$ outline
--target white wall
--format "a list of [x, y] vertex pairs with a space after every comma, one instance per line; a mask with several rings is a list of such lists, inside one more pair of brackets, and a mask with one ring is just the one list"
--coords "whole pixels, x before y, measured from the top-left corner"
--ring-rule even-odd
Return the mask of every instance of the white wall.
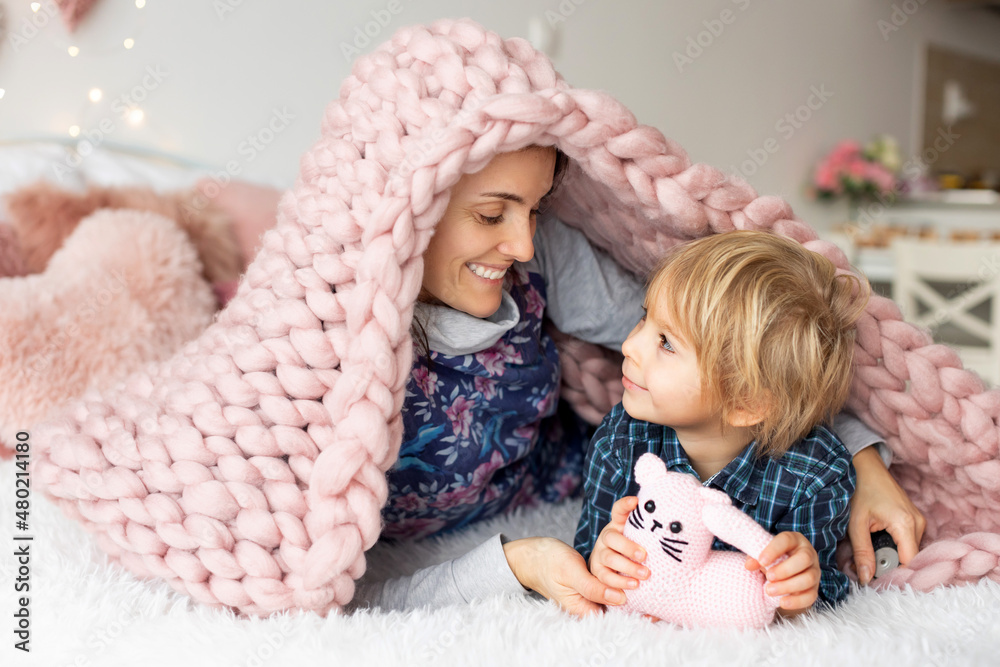
[[[632, 0], [513, 0], [471, 3], [467, 0], [285, 0], [150, 0], [140, 11], [133, 0], [101, 0], [73, 36], [55, 18], [33, 32], [26, 21], [41, 22], [53, 0], [45, 0], [35, 16], [25, 0], [4, 0], [8, 30], [0, 46], [0, 140], [66, 136], [68, 126], [78, 124], [96, 139], [172, 153], [219, 168], [234, 160], [244, 178], [288, 186], [296, 176], [298, 156], [316, 139], [323, 109], [351, 68], [341, 50], [378, 11], [391, 20], [364, 52], [402, 25], [467, 14], [505, 36], [527, 36], [529, 17], [561, 16], [556, 66], [573, 85], [607, 90], [627, 104], [641, 121], [655, 126], [685, 147], [694, 160], [743, 173], [760, 192], [786, 196], [800, 216], [822, 228], [846, 211], [811, 203], [803, 190], [813, 163], [841, 137], [865, 139], [881, 131], [897, 135], [906, 156], [917, 150], [922, 46], [929, 41], [1000, 60], [1000, 12], [949, 7], [943, 0], [805, 0], [705, 0], [698, 2], [659, 2]], [[145, 119], [135, 127], [120, 118], [121, 96], [141, 95]], [[271, 124], [281, 130], [261, 152], [245, 141]], [[692, 61], [678, 66], [676, 59], [698, 38], [705, 45]], [[772, 150], [761, 167], [744, 162], [768, 145]], [[91, 87], [101, 87], [105, 97], [97, 104], [86, 100]], [[814, 91], [827, 91], [830, 99], [811, 98], [815, 110], [802, 109]], [[808, 120], [795, 126], [781, 119], [797, 111]], [[284, 129], [274, 110], [294, 116]], [[127, 36], [136, 40], [131, 51], [121, 45]], [[66, 52], [71, 44], [81, 49], [75, 59]]]

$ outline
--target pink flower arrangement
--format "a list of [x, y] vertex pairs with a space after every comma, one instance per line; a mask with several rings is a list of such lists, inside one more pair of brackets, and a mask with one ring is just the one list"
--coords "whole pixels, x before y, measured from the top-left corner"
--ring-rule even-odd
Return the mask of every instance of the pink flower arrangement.
[[898, 148], [894, 139], [887, 135], [882, 135], [864, 147], [857, 141], [843, 140], [816, 166], [813, 177], [813, 188], [818, 199], [832, 200], [844, 195], [855, 202], [868, 198], [877, 198], [884, 201], [894, 199], [896, 191], [896, 173], [899, 168]]

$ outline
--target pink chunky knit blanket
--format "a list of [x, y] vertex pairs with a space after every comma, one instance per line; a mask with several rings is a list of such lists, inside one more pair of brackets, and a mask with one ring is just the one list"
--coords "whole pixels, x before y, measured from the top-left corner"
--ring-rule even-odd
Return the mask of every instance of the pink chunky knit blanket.
[[[162, 577], [197, 600], [259, 615], [296, 607], [326, 613], [348, 602], [365, 567], [365, 552], [380, 536], [380, 512], [387, 495], [385, 476], [400, 446], [403, 392], [411, 367], [410, 323], [422, 276], [422, 254], [459, 176], [483, 168], [494, 155], [533, 144], [558, 146], [572, 161], [554, 205], [558, 214], [635, 273], [645, 273], [665, 249], [682, 240], [733, 229], [766, 229], [794, 238], [848, 270], [844, 255], [796, 218], [783, 200], [757, 195], [747, 183], [706, 165], [692, 164], [682, 147], [645, 125], [606, 93], [572, 88], [554, 71], [551, 62], [522, 39], [503, 39], [468, 20], [443, 20], [426, 27], [406, 27], [376, 51], [359, 59], [323, 118], [321, 140], [302, 158], [300, 178], [281, 201], [278, 222], [215, 323], [170, 359], [133, 376], [115, 389], [88, 395], [36, 430], [36, 481], [95, 534], [102, 547], [139, 575]], [[925, 550], [890, 580], [923, 588], [987, 576], [1000, 580], [1000, 462], [997, 455], [1000, 396], [963, 369], [956, 355], [904, 321], [894, 303], [875, 296], [858, 326], [857, 370], [849, 407], [885, 437], [901, 463], [894, 467], [905, 488], [929, 517]], [[564, 394], [594, 421], [620, 396], [618, 372], [604, 354], [577, 348], [564, 375], [573, 386]]]

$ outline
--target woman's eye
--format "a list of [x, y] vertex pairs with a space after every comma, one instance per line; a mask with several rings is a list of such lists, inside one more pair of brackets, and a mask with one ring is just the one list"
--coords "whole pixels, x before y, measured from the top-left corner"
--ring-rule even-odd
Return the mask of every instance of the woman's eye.
[[489, 225], [493, 225], [501, 223], [504, 219], [502, 214], [495, 216], [486, 216], [479, 213], [479, 217], [482, 223]]
[[670, 343], [665, 336], [661, 334], [659, 337], [660, 339], [660, 347], [668, 351], [674, 351]]

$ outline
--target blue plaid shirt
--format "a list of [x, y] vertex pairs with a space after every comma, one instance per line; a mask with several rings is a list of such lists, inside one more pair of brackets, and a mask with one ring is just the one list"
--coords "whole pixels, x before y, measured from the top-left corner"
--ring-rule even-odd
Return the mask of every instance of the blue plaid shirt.
[[[816, 549], [821, 567], [820, 598], [830, 603], [842, 601], [848, 593], [848, 579], [836, 567], [834, 554], [838, 541], [846, 535], [849, 501], [855, 488], [855, 473], [848, 450], [833, 432], [822, 426], [818, 426], [779, 458], [756, 457], [753, 443], [704, 484], [727, 493], [736, 507], [744, 511], [773, 535], [787, 530], [801, 532]], [[605, 418], [592, 438], [585, 461], [584, 504], [575, 539], [575, 547], [588, 561], [599, 533], [610, 520], [612, 503], [623, 497], [637, 494], [638, 486], [634, 479], [634, 465], [642, 453], [653, 452], [663, 460], [669, 470], [697, 475], [673, 430], [669, 427], [631, 418], [619, 402]], [[712, 548], [728, 548], [717, 540]]]

